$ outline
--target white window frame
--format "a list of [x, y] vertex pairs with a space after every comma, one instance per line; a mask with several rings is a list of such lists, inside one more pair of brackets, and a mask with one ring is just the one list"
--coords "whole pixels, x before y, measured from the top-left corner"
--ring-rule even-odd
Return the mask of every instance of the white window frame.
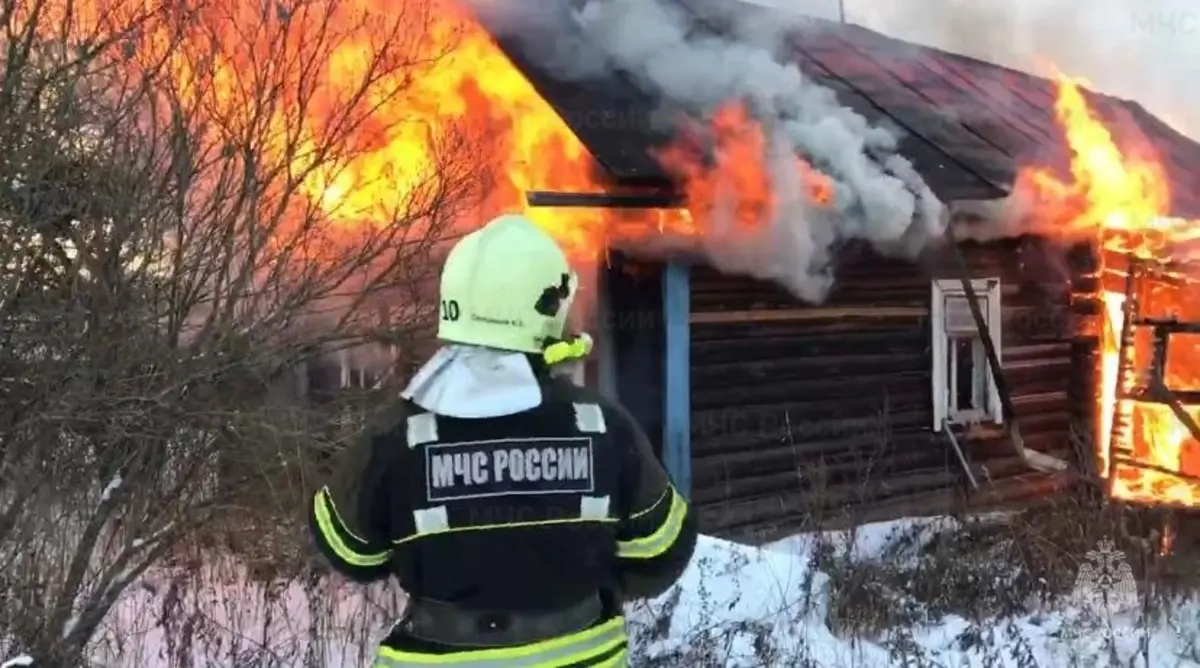
[[339, 369], [339, 384], [342, 389], [367, 389], [370, 385], [370, 381], [366, 368], [353, 366], [353, 361], [347, 349], [343, 348], [338, 351]]
[[[949, 333], [946, 320], [946, 299], [951, 298], [966, 299], [966, 292], [960, 279], [937, 279], [932, 282], [931, 296], [932, 356], [933, 430], [939, 432], [947, 425], [969, 425], [989, 420], [999, 425], [1003, 420], [1003, 413], [998, 389], [988, 361], [982, 339], [977, 329], [974, 333], [973, 357], [974, 373], [986, 373], [987, 411], [972, 409], [959, 409], [956, 405], [956, 360], [951, 358], [957, 354], [957, 348], [950, 345], [951, 340], [965, 335]], [[971, 285], [981, 308], [993, 346], [999, 359], [1002, 353], [1001, 334], [1001, 283], [999, 278], [973, 279]], [[980, 397], [975, 396], [972, 403], [978, 406]], [[982, 383], [973, 383], [978, 388]]]

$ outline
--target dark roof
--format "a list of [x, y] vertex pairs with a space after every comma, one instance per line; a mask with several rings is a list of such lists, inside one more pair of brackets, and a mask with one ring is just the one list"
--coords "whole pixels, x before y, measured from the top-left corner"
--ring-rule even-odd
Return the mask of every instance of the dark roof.
[[670, 185], [670, 178], [650, 155], [648, 149], [670, 139], [666, 132], [656, 129], [651, 117], [660, 106], [658, 96], [638, 88], [629, 77], [605, 67], [592, 77], [566, 76], [560, 73], [552, 62], [554, 54], [545, 51], [543, 45], [563, 41], [559, 32], [570, 29], [571, 23], [562, 21], [530, 22], [522, 26], [518, 35], [510, 27], [514, 19], [493, 18], [481, 13], [478, 18], [492, 33], [503, 52], [525, 76], [537, 91], [553, 108], [613, 179], [622, 184]]
[[[994, 64], [894, 39], [858, 26], [813, 20], [789, 34], [781, 54], [796, 63], [810, 78], [836, 91], [840, 101], [872, 121], [897, 126], [902, 132], [901, 153], [908, 157], [942, 199], [983, 199], [1001, 196], [1010, 188], [1018, 166], [1039, 164], [1064, 172], [1070, 159], [1053, 114], [1055, 91], [1052, 81]], [[648, 123], [657, 101], [618, 72], [587, 81], [566, 82], [531, 57], [520, 39], [500, 39], [503, 48], [616, 181], [667, 180], [646, 151], [665, 137]], [[1172, 215], [1200, 216], [1200, 145], [1169, 127], [1137, 103], [1085, 91], [1088, 101], [1123, 147], [1151, 146], [1164, 166], [1173, 185]], [[768, 18], [773, 10], [726, 0], [673, 0], [696, 15], [699, 28], [720, 32], [733, 7], [740, 16], [753, 11]], [[790, 16], [779, 20], [797, 22]]]
[[[829, 77], [846, 87], [866, 94], [883, 113], [899, 122], [906, 130], [922, 136], [967, 167], [990, 165], [1007, 172], [1020, 165], [1045, 165], [1067, 175], [1070, 157], [1054, 114], [1055, 84], [1047, 79], [964, 56], [908, 44], [857, 26], [837, 25], [834, 30], [826, 26], [796, 37], [795, 44], [802, 68], [821, 81]], [[1173, 186], [1172, 214], [1200, 216], [1200, 147], [1134, 102], [1085, 90], [1087, 101], [1112, 133], [1119, 146], [1131, 150], [1147, 146], [1154, 149]], [[957, 130], [954, 137], [935, 137], [905, 117], [934, 108]], [[987, 166], [979, 173], [988, 175]]]

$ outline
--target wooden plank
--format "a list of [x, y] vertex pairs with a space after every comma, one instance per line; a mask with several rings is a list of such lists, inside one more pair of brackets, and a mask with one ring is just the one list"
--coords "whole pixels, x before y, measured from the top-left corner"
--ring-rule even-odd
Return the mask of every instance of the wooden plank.
[[890, 383], [904, 383], [916, 378], [928, 383], [929, 371], [914, 371], [903, 374], [853, 377], [816, 378], [805, 380], [783, 381], [766, 385], [755, 385], [697, 390], [693, 389], [692, 396], [693, 405], [698, 408], [776, 403], [794, 398], [802, 393], [810, 395], [820, 392], [831, 398], [856, 396], [865, 393], [878, 393]]
[[771, 383], [823, 374], [862, 375], [874, 375], [922, 370], [927, 364], [927, 356], [922, 352], [885, 352], [881, 354], [797, 356], [787, 359], [736, 362], [719, 364], [693, 365], [693, 387], [707, 388], [713, 384], [728, 386], [739, 382]]
[[693, 327], [692, 364], [696, 367], [727, 363], [766, 361], [797, 357], [854, 355], [864, 351], [872, 351], [881, 354], [905, 354], [923, 352], [927, 345], [928, 331], [923, 327], [860, 329], [845, 331], [805, 328], [802, 333], [782, 337], [774, 332], [754, 332], [746, 336], [712, 338], [699, 336], [713, 332], [713, 327]]
[[1069, 492], [1076, 484], [1076, 478], [1068, 474], [1040, 474], [1035, 476], [1025, 475], [995, 482], [992, 486], [969, 495], [961, 487], [919, 492], [890, 498], [886, 500], [834, 509], [819, 515], [811, 514], [803, 525], [798, 524], [794, 516], [786, 514], [765, 514], [755, 522], [726, 527], [722, 530], [724, 537], [749, 544], [763, 544], [776, 541], [798, 533], [794, 527], [803, 526], [805, 530], [838, 530], [856, 527], [865, 523], [885, 521], [906, 517], [946, 515], [977, 514], [1052, 506], [1060, 494]]
[[690, 323], [697, 324], [748, 322], [803, 321], [829, 319], [857, 319], [918, 318], [927, 317], [929, 308], [923, 307], [868, 306], [870, 307], [810, 308], [714, 312], [691, 314]]
[[[932, 434], [929, 351], [929, 275], [914, 265], [893, 267], [876, 276], [869, 261], [847, 264], [829, 303], [803, 307], [777, 289], [741, 279], [725, 282], [714, 274], [694, 284], [692, 316], [692, 433], [696, 494], [711, 522], [723, 522], [725, 532], [771, 524], [794, 531], [809, 518], [875, 506], [886, 508], [907, 496], [936, 495], [943, 499], [959, 494], [964, 477], [946, 442]], [[1021, 266], [1030, 261], [1030, 242], [1008, 240], [994, 244], [976, 244], [967, 251], [972, 275], [1002, 277], [1006, 331], [1003, 369], [1027, 444], [1071, 460], [1070, 427], [1091, 396], [1073, 370], [1088, 366], [1068, 326], [1059, 326], [1071, 304], [1065, 276], [1048, 276]], [[1024, 472], [1006, 435], [977, 434], [963, 441], [971, 468], [992, 485]]]
[[797, 490], [709, 505], [699, 509], [702, 530], [713, 531], [728, 530], [764, 522], [764, 520], [789, 521], [798, 526], [828, 514], [830, 510], [847, 508], [868, 503], [873, 499], [882, 499], [920, 492], [928, 492], [955, 486], [955, 481], [960, 475], [949, 467], [916, 472], [907, 475], [891, 477], [866, 484], [856, 483], [811, 490]]
[[777, 427], [768, 423], [759, 428], [749, 425], [731, 430], [707, 430], [695, 434], [693, 451], [696, 458], [728, 456], [741, 459], [788, 454], [803, 457], [812, 465], [823, 459], [845, 456], [854, 456], [873, 449], [923, 448], [934, 438], [928, 428], [929, 412], [922, 408], [898, 410], [884, 417], [877, 415], [824, 421], [799, 422]]
[[809, 494], [818, 507], [825, 501], [817, 490], [831, 486], [868, 488], [876, 484], [875, 479], [885, 478], [887, 469], [908, 470], [934, 464], [944, 471], [944, 453], [933, 451], [909, 451], [895, 453], [886, 459], [875, 462], [880, 471], [874, 472], [858, 463], [848, 461], [822, 466], [819, 479], [813, 471], [799, 466], [792, 466], [758, 474], [735, 473], [732, 469], [723, 477], [720, 468], [697, 470], [697, 485], [694, 494], [694, 503], [702, 505], [720, 504], [735, 499], [750, 499], [786, 493]]
[[692, 325], [693, 342], [710, 344], [743, 342], [760, 338], [775, 338], [792, 339], [798, 342], [811, 341], [816, 337], [827, 339], [835, 334], [849, 336], [859, 334], [875, 336], [877, 343], [882, 343], [886, 336], [904, 336], [915, 332], [927, 336], [928, 330], [921, 318], [907, 318], [895, 319], [828, 319], [810, 320], [710, 323]]

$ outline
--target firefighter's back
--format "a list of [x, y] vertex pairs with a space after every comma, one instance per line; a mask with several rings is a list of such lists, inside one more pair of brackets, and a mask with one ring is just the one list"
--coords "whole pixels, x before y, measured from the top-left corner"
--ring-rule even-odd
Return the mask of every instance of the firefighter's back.
[[474, 419], [437, 416], [412, 406], [398, 436], [408, 441], [402, 460], [392, 467], [395, 539], [413, 545], [396, 564], [397, 573], [413, 596], [461, 603], [482, 609], [547, 610], [578, 601], [610, 584], [615, 562], [615, 533], [621, 463], [607, 423], [614, 420], [600, 401], [551, 400], [534, 409], [509, 416]]
[[551, 374], [552, 365], [589, 353], [590, 338], [565, 336], [563, 323], [579, 283], [560, 248], [533, 223], [518, 216], [503, 216], [457, 242], [442, 273], [440, 338], [446, 343], [414, 376], [397, 407], [342, 453], [334, 476], [314, 494], [310, 516], [317, 545], [336, 569], [363, 583], [395, 576], [409, 595], [406, 612], [381, 645], [376, 667], [555, 668], [625, 665], [628, 641], [621, 612], [623, 599], [654, 596], [666, 590], [683, 572], [695, 546], [695, 524], [683, 498], [655, 458], [645, 435], [623, 408]]
[[[462, 418], [434, 414], [406, 401], [386, 435], [374, 466], [387, 484], [376, 487], [383, 498], [362, 500], [386, 509], [394, 553], [391, 565], [410, 598], [406, 617], [384, 642], [380, 665], [420, 665], [417, 654], [437, 653], [445, 660], [471, 646], [508, 654], [513, 666], [559, 666], [587, 660], [589, 665], [622, 665], [626, 644], [619, 598], [617, 539], [620, 516], [630, 500], [621, 483], [628, 478], [629, 417], [599, 397], [560, 380], [546, 379], [543, 404], [530, 410], [500, 417]], [[539, 646], [553, 641], [554, 651]]]

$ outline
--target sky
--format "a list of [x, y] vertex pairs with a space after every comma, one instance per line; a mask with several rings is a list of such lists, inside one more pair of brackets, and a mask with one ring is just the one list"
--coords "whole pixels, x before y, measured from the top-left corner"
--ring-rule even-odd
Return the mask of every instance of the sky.
[[[920, 43], [1033, 72], [1041, 73], [1041, 63], [1049, 61], [1068, 74], [1084, 78], [1097, 90], [1137, 101], [1178, 129], [1200, 140], [1200, 0], [843, 0], [846, 20], [904, 40]], [[839, 0], [751, 0], [759, 4], [777, 6], [827, 18], [838, 18]]]

